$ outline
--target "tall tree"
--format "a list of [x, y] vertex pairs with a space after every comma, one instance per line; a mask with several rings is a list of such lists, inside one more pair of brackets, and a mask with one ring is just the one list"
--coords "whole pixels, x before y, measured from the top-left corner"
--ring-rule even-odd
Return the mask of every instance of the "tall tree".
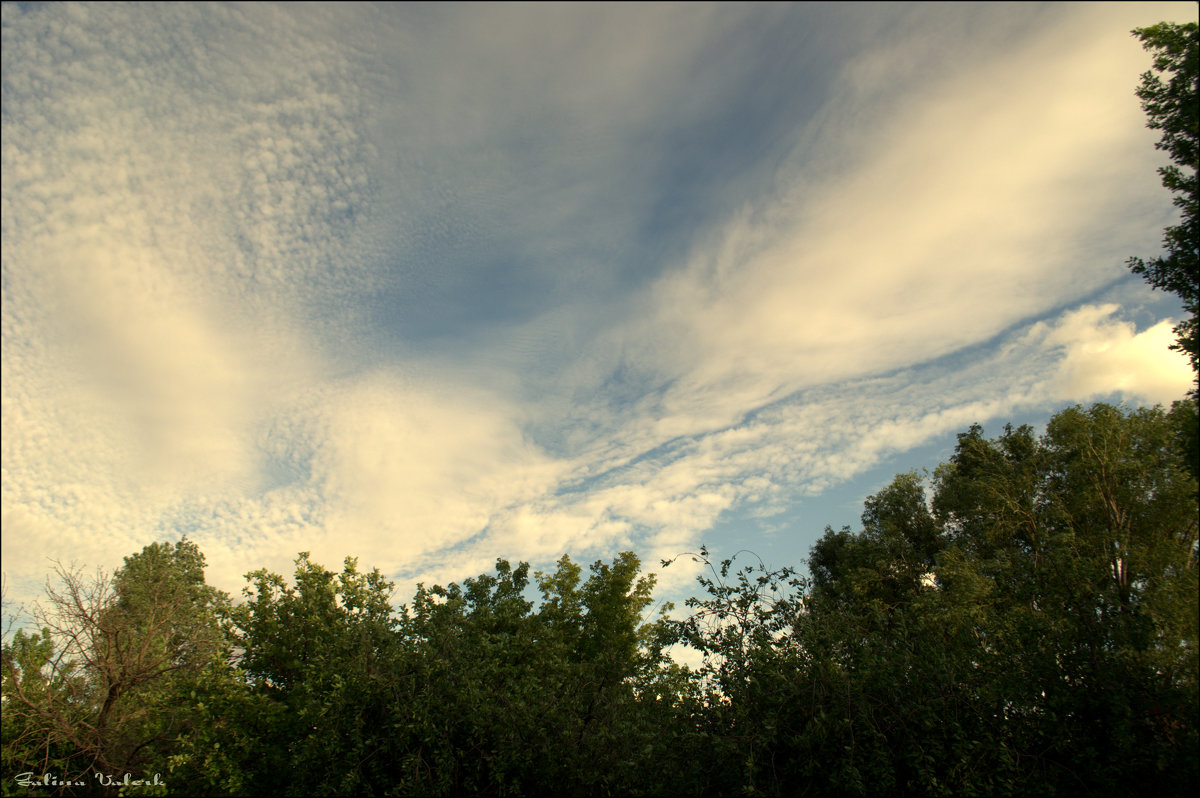
[[[264, 569], [247, 574], [246, 602], [234, 610], [236, 638], [244, 653], [241, 663], [251, 695], [249, 701], [236, 695], [226, 697], [246, 724], [239, 731], [248, 744], [240, 760], [220, 763], [245, 773], [257, 792], [269, 788], [286, 794], [359, 795], [385, 792], [390, 731], [395, 720], [398, 648], [397, 621], [390, 603], [392, 586], [377, 569], [361, 574], [353, 557], [347, 557], [340, 575], [313, 562], [302, 552], [296, 561], [294, 587], [278, 575]], [[218, 773], [212, 781], [229, 780], [237, 773]], [[212, 746], [219, 750], [220, 739], [214, 739]]]
[[218, 617], [228, 598], [204, 583], [204, 558], [195, 544], [185, 539], [175, 544], [153, 544], [126, 558], [124, 565], [110, 578], [102, 573], [93, 578], [59, 567], [60, 587], [48, 586], [48, 604], [34, 613], [43, 630], [30, 636], [19, 632], [4, 650], [5, 775], [17, 772], [54, 773], [64, 780], [97, 786], [96, 775], [145, 777], [171, 753], [178, 741], [204, 722], [189, 697], [211, 672], [223, 668], [230, 652]]
[[809, 564], [814, 580], [814, 591], [826, 598], [837, 598], [848, 601], [874, 599], [893, 607], [916, 593], [934, 566], [936, 555], [942, 546], [940, 531], [926, 505], [926, 498], [920, 477], [915, 471], [897, 476], [889, 487], [866, 499], [862, 516], [863, 532], [854, 535], [847, 527], [837, 533], [827, 528], [825, 535], [811, 550]]
[[[1179, 339], [1173, 347], [1187, 354], [1200, 379], [1200, 330], [1197, 319], [1200, 305], [1200, 195], [1197, 172], [1200, 167], [1200, 36], [1197, 23], [1175, 24], [1165, 22], [1150, 27], [1134, 29], [1133, 33], [1153, 56], [1153, 68], [1142, 75], [1137, 94], [1148, 117], [1148, 127], [1162, 132], [1156, 148], [1166, 151], [1173, 163], [1158, 170], [1164, 186], [1174, 194], [1173, 203], [1182, 211], [1180, 224], [1166, 228], [1164, 238], [1165, 255], [1147, 260], [1133, 256], [1128, 262], [1132, 271], [1142, 276], [1155, 288], [1172, 292], [1180, 297], [1189, 316], [1174, 329]], [[1199, 382], [1192, 392], [1200, 390]]]
[[936, 473], [935, 514], [951, 535], [953, 557], [943, 557], [937, 575], [940, 586], [976, 581], [984, 587], [986, 663], [992, 668], [992, 687], [1002, 699], [1004, 736], [1023, 762], [1018, 785], [1023, 791], [1108, 791], [1123, 778], [1172, 792], [1196, 781], [1197, 699], [1197, 547], [1196, 486], [1174, 442], [1177, 412], [1195, 412], [1182, 401], [1170, 415], [1158, 408], [1127, 411], [1107, 405], [1068, 408], [1054, 416], [1041, 439], [1026, 428], [1008, 431], [994, 442], [984, 439], [977, 428], [960, 437], [956, 455]]
[[934, 473], [931, 503], [915, 473], [904, 474], [865, 503], [862, 531], [829, 532], [813, 547], [811, 585], [761, 566], [728, 577], [729, 560], [701, 582], [710, 597], [687, 602], [695, 614], [683, 626], [685, 639], [707, 656], [699, 675], [710, 688], [697, 712], [697, 728], [706, 739], [700, 788], [718, 794], [1125, 794], [1130, 783], [1169, 794], [1190, 794], [1197, 785], [1198, 551], [1195, 479], [1187, 472], [1175, 441], [1180, 413], [1195, 412], [1186, 401], [1172, 409], [1070, 408], [1055, 415], [1042, 437], [1022, 426], [989, 441], [978, 426], [961, 435], [954, 457]]
[[497, 560], [495, 574], [482, 574], [458, 584], [420, 589], [401, 625], [409, 658], [402, 689], [397, 791], [408, 794], [460, 794], [495, 795], [551, 792], [562, 795], [675, 793], [678, 784], [666, 784], [657, 764], [672, 754], [665, 722], [678, 707], [674, 678], [678, 675], [666, 662], [662, 623], [645, 623], [642, 616], [651, 602], [652, 576], [639, 576], [639, 559], [627, 551], [610, 563], [596, 562], [585, 580], [582, 568], [564, 556], [553, 573], [536, 575], [543, 601], [537, 611], [528, 597], [529, 565]]

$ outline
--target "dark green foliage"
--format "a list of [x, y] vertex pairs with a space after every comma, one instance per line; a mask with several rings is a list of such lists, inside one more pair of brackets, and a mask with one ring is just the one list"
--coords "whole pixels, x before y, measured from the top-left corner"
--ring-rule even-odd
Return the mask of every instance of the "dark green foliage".
[[497, 561], [496, 571], [444, 587], [419, 588], [411, 605], [392, 609], [390, 586], [377, 571], [362, 575], [351, 558], [340, 575], [325, 570], [301, 554], [292, 583], [263, 570], [248, 575], [247, 601], [232, 613], [234, 638], [243, 653], [240, 666], [205, 684], [193, 697], [221, 721], [186, 742], [170, 764], [173, 776], [185, 779], [192, 793], [514, 795], [552, 791], [567, 795], [671, 793], [654, 768], [674, 754], [664, 719], [677, 717], [688, 689], [687, 679], [662, 651], [673, 640], [663, 622], [645, 623], [643, 616], [651, 601], [652, 577], [640, 576], [638, 558], [627, 552], [609, 564], [597, 561], [585, 581], [580, 568], [564, 556], [554, 574], [536, 576], [543, 600], [537, 609], [528, 597], [529, 565]]
[[12, 782], [12, 774], [26, 772], [63, 774], [79, 772], [73, 766], [81, 751], [72, 730], [90, 721], [90, 708], [83, 704], [68, 703], [59, 697], [83, 692], [83, 675], [69, 663], [56, 664], [56, 648], [49, 628], [44, 628], [29, 635], [20, 629], [5, 643], [3, 653], [3, 693], [5, 700], [1, 723], [3, 746], [4, 795], [24, 794]]
[[388, 783], [386, 750], [397, 710], [395, 680], [401, 655], [398, 625], [390, 603], [392, 587], [377, 570], [359, 574], [355, 559], [347, 558], [340, 575], [311, 562], [305, 552], [297, 560], [293, 588], [277, 575], [261, 570], [247, 575], [246, 601], [233, 615], [237, 642], [244, 652], [241, 666], [244, 694], [227, 696], [233, 710], [250, 720], [244, 759], [229, 777], [240, 776], [249, 785], [269, 784], [277, 794], [311, 795], [360, 794], [382, 791]]
[[1142, 75], [1142, 82], [1136, 93], [1148, 118], [1148, 127], [1162, 132], [1156, 147], [1167, 152], [1173, 163], [1158, 170], [1163, 184], [1174, 195], [1173, 202], [1181, 211], [1180, 224], [1166, 228], [1164, 235], [1165, 254], [1149, 260], [1130, 258], [1129, 267], [1156, 288], [1174, 293], [1181, 299], [1189, 316], [1175, 328], [1178, 338], [1175, 348], [1187, 354], [1196, 373], [1200, 376], [1200, 329], [1197, 325], [1197, 314], [1200, 310], [1200, 188], [1197, 175], [1200, 162], [1200, 27], [1195, 23], [1179, 24], [1162, 23], [1137, 29], [1132, 32], [1153, 56], [1153, 68]]
[[932, 478], [930, 502], [916, 473], [904, 474], [866, 502], [861, 532], [828, 530], [811, 552], [812, 585], [759, 564], [729, 576], [730, 560], [701, 581], [708, 598], [689, 601], [695, 613], [683, 627], [687, 640], [708, 656], [699, 675], [707, 689], [700, 715], [711, 741], [700, 784], [714, 794], [1124, 794], [1129, 783], [1171, 794], [1184, 794], [1197, 785], [1197, 487], [1176, 446], [1179, 413], [1096, 406], [1059, 412], [1041, 438], [1028, 428], [1009, 429], [992, 441], [977, 426], [960, 436], [956, 453]]
[[695, 735], [683, 741], [691, 746], [694, 791], [718, 795], [788, 791], [785, 764], [775, 761], [780, 742], [803, 726], [805, 686], [791, 664], [797, 652], [787, 631], [800, 609], [800, 592], [804, 584], [792, 569], [769, 570], [761, 561], [731, 573], [735, 558], [727, 558], [714, 568], [703, 547], [697, 556], [710, 570], [698, 578], [708, 597], [687, 600], [693, 615], [679, 626], [682, 638], [706, 657], [696, 676], [701, 695]]
[[[1082, 788], [1103, 793], [1105, 780], [1136, 778], [1167, 787], [1196, 781], [1194, 753], [1179, 746], [1183, 736], [1195, 737], [1194, 715], [1163, 717], [1166, 707], [1195, 706], [1196, 596], [1196, 484], [1172, 443], [1172, 422], [1160, 409], [1125, 412], [1100, 404], [1088, 410], [1073, 407], [1055, 416], [1041, 441], [1034, 442], [1028, 431], [1010, 433], [991, 445], [974, 437], [962, 440], [956, 458], [939, 472], [939, 516], [958, 533], [960, 549], [969, 554], [973, 571], [993, 586], [987, 608], [994, 615], [992, 641], [1005, 666], [998, 675], [1009, 713], [1019, 720], [1018, 751], [1043, 769], [1042, 782], [1064, 792]], [[1167, 751], [1173, 759], [1169, 768], [1159, 770]]]
[[647, 792], [647, 778], [664, 731], [654, 720], [674, 704], [662, 686], [672, 673], [662, 652], [661, 624], [644, 625], [642, 617], [651, 600], [652, 578], [638, 576], [640, 562], [630, 553], [621, 554], [612, 564], [594, 563], [588, 580], [581, 583], [581, 569], [564, 556], [553, 574], [538, 574], [542, 602], [537, 612], [525, 597], [529, 565], [497, 561], [496, 576], [484, 575], [444, 588], [420, 589], [403, 627], [414, 651], [407, 752], [401, 754], [400, 791], [410, 794], [517, 794], [553, 791], [568, 795]]
[[825, 536], [814, 546], [810, 556], [810, 570], [814, 579], [814, 592], [824, 598], [849, 602], [878, 601], [889, 607], [903, 603], [920, 590], [924, 579], [931, 571], [943, 543], [939, 528], [926, 505], [924, 487], [915, 471], [897, 476], [889, 487], [866, 500], [862, 519], [864, 532], [853, 535], [847, 527], [837, 533], [827, 528]]

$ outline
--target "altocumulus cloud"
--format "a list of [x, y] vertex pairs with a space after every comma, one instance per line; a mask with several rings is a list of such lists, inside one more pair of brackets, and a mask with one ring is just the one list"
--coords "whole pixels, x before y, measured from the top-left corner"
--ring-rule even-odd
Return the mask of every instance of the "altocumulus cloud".
[[[1166, 347], [1175, 304], [1125, 274], [1124, 257], [1153, 252], [1172, 211], [1154, 171], [1161, 161], [1131, 90], [1148, 62], [1129, 29], [1192, 14], [1190, 4], [1051, 5], [415, 6], [108, 4], [3, 5], [3, 554], [11, 599], [33, 597], [52, 558], [110, 567], [148, 542], [189, 533], [209, 556], [211, 581], [236, 593], [244, 571], [263, 566], [284, 571], [300, 549], [333, 566], [349, 553], [401, 580], [463, 579], [503, 556], [546, 566], [566, 550], [583, 559], [633, 547], [649, 562], [695, 546], [734, 516], [755, 529], [896, 457], [980, 420], [1042, 416], [1064, 403], [1100, 398], [1167, 403], [1185, 393], [1188, 365]], [[765, 542], [792, 563], [824, 522]]]

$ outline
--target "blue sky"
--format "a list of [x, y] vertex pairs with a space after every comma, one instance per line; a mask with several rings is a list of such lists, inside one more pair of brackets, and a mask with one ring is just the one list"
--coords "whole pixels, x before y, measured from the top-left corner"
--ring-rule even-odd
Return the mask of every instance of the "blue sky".
[[[35, 598], [53, 561], [110, 569], [147, 543], [190, 535], [208, 556], [210, 582], [238, 595], [244, 572], [264, 566], [288, 574], [299, 550], [334, 568], [349, 554], [393, 577], [404, 601], [417, 581], [456, 581], [489, 569], [498, 556], [548, 569], [564, 551], [585, 562], [632, 548], [648, 566], [705, 543], [718, 556], [749, 547], [770, 564], [798, 566], [826, 525], [856, 524], [862, 500], [900, 471], [937, 465], [968, 425], [1043, 424], [1056, 409], [1078, 402], [1168, 403], [1187, 392], [1191, 371], [1168, 347], [1180, 304], [1127, 274], [1126, 257], [1154, 255], [1174, 212], [1154, 170], [1165, 162], [1132, 92], [1150, 60], [1128, 31], [1160, 21], [1193, 19], [1193, 3], [261, 5], [4, 4], [3, 18], [3, 565], [9, 600]], [[660, 597], [690, 594], [694, 567], [684, 561], [660, 574]]]

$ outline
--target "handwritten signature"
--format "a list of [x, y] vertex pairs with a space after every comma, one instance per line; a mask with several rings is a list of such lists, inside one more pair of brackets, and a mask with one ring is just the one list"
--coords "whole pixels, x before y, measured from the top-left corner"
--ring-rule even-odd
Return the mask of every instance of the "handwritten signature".
[[[78, 780], [65, 777], [59, 777], [53, 774], [44, 774], [39, 777], [32, 772], [19, 773], [15, 778], [16, 783], [22, 787], [82, 787], [89, 783], [85, 780]], [[93, 774], [101, 786], [107, 787], [120, 786], [124, 787], [139, 786], [168, 785], [161, 778], [161, 774], [155, 773], [152, 778], [144, 779], [135, 779], [131, 774], [127, 773], [122, 777], [97, 772]]]

